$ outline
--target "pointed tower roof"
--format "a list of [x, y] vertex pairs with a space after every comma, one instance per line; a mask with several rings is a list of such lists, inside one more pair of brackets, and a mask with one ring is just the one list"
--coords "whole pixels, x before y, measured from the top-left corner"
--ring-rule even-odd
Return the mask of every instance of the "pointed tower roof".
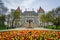
[[17, 11], [21, 11], [20, 7], [18, 6], [19, 7], [15, 10]]
[[44, 13], [45, 11], [40, 7], [38, 11], [36, 12], [40, 13]]

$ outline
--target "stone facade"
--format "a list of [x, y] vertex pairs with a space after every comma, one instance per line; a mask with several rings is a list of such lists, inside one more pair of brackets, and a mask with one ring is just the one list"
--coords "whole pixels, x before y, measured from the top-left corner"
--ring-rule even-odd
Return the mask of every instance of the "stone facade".
[[[40, 16], [46, 12], [40, 7], [39, 10], [38, 9], [36, 13], [33, 9], [33, 11], [29, 11], [25, 10], [24, 12], [21, 11], [19, 7], [15, 10], [17, 10], [21, 12], [21, 17], [20, 15], [21, 19], [20, 17], [20, 22], [16, 23], [19, 25], [14, 25], [18, 27], [18, 26], [25, 27], [29, 27], [29, 26], [31, 23], [31, 27], [37, 27], [42, 25], [42, 22], [40, 20]], [[29, 23], [29, 19], [31, 21], [30, 24]]]
[[[40, 17], [43, 13], [44, 15], [44, 10], [40, 7], [38, 11], [36, 13], [33, 9], [33, 11], [25, 11], [21, 13], [21, 25], [24, 26], [29, 24], [30, 23], [26, 21], [31, 20], [32, 20], [31, 25], [33, 27], [37, 26], [37, 27], [41, 25], [39, 24], [42, 24], [40, 20]], [[28, 27], [28, 26], [27, 25], [27, 27]]]

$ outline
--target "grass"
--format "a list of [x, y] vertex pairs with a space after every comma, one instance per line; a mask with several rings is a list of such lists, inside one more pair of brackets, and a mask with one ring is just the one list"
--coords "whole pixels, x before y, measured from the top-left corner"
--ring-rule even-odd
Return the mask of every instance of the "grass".
[[60, 30], [60, 26], [55, 27], [57, 26], [45, 26], [45, 28], [50, 29], [55, 29]]

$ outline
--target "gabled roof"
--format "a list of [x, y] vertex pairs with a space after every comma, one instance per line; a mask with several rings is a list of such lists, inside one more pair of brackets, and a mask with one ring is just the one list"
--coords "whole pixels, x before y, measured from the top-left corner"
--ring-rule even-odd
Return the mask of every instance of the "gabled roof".
[[19, 6], [18, 7], [16, 10], [17, 11], [22, 12]]
[[45, 11], [40, 7], [38, 11], [36, 12], [40, 13], [44, 13]]

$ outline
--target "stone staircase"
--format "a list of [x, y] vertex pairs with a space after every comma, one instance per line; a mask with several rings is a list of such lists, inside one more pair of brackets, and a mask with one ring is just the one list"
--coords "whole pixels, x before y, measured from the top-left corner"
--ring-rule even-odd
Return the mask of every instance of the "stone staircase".
[[[31, 25], [30, 25], [32, 28], [37, 27], [39, 26], [35, 23], [31, 23]], [[29, 28], [29, 23], [25, 23], [21, 26], [24, 27]]]

